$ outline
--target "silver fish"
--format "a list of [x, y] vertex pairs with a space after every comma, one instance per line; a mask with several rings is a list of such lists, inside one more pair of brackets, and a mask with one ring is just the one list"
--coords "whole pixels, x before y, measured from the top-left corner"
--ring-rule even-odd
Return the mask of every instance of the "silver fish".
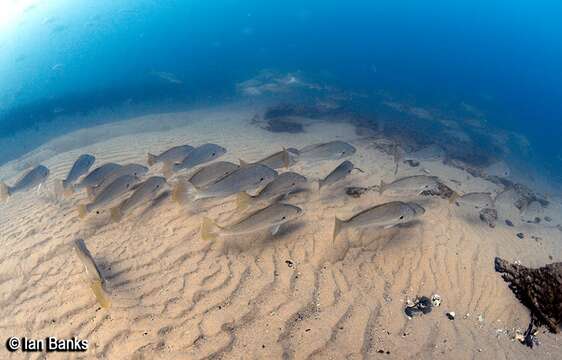
[[265, 208], [259, 210], [253, 213], [232, 225], [224, 226], [220, 226], [216, 224], [209, 218], [204, 218], [201, 228], [201, 235], [204, 240], [211, 240], [215, 238], [219, 235], [224, 235], [229, 236], [247, 234], [269, 228], [274, 236], [278, 231], [280, 226], [285, 223], [295, 219], [302, 215], [303, 212], [301, 208], [288, 204], [278, 203], [275, 203]]
[[456, 206], [465, 205], [476, 208], [477, 209], [494, 208], [494, 201], [490, 193], [478, 192], [474, 192], [472, 193], [468, 193], [461, 196], [456, 199]]
[[13, 186], [9, 186], [0, 181], [0, 202], [7, 200], [7, 198], [15, 193], [31, 189], [44, 183], [48, 177], [50, 172], [48, 168], [42, 165], [39, 165], [29, 171], [22, 176]]
[[381, 180], [379, 188], [379, 193], [382, 194], [388, 191], [392, 195], [420, 195], [422, 192], [430, 190], [436, 190], [439, 184], [438, 177], [434, 176], [420, 175], [415, 175], [398, 179], [388, 184]]
[[133, 186], [133, 192], [130, 197], [124, 200], [118, 205], [110, 209], [112, 220], [118, 223], [125, 214], [136, 207], [152, 200], [154, 200], [167, 185], [166, 178], [159, 176], [153, 176], [141, 183]]
[[353, 155], [356, 151], [355, 147], [345, 142], [341, 141], [333, 141], [325, 143], [317, 144], [307, 146], [299, 150], [299, 160], [311, 161], [318, 160], [336, 160], [344, 158]]
[[[323, 179], [319, 181], [319, 187], [320, 189], [325, 186], [329, 186], [343, 179], [349, 175], [355, 169], [357, 169], [353, 163], [347, 159], [339, 165]], [[363, 170], [358, 169], [359, 171]]]
[[333, 241], [341, 231], [348, 228], [357, 228], [374, 227], [389, 228], [400, 224], [409, 222], [425, 213], [425, 209], [421, 206], [415, 203], [407, 203], [399, 201], [395, 201], [374, 206], [359, 213], [346, 220], [342, 220], [336, 217], [334, 226]]
[[84, 240], [78, 239], [74, 241], [73, 247], [76, 254], [84, 266], [86, 274], [86, 279], [100, 305], [105, 308], [109, 308], [111, 304], [106, 288], [107, 284], [92, 256], [85, 244]]
[[292, 192], [294, 192], [305, 188], [307, 183], [306, 177], [294, 172], [286, 172], [281, 174], [268, 184], [255, 196], [251, 196], [244, 192], [239, 192], [237, 200], [237, 206], [238, 210], [242, 210], [253, 204], [261, 204], [269, 202], [281, 196], [285, 196]]
[[93, 170], [76, 185], [77, 190], [78, 189], [97, 186], [102, 183], [107, 176], [122, 167], [121, 165], [114, 163], [107, 163], [98, 167]]
[[91, 203], [79, 205], [79, 214], [82, 219], [90, 212], [107, 205], [128, 191], [130, 191], [140, 180], [139, 178], [133, 175], [123, 175], [112, 182], [108, 185], [97, 195], [95, 197]]
[[164, 162], [169, 162], [173, 163], [180, 162], [195, 148], [189, 145], [179, 145], [181, 146], [176, 146], [169, 149], [165, 151], [158, 155], [154, 155], [150, 153], [147, 154], [147, 162], [150, 167], [157, 163]]
[[131, 175], [139, 178], [145, 175], [149, 171], [148, 167], [139, 164], [131, 163], [132, 164], [127, 164], [115, 169], [115, 171], [107, 173], [105, 177], [99, 182], [97, 186], [88, 188], [88, 194], [89, 198], [93, 198], [102, 191], [108, 185], [118, 178], [125, 175]]
[[298, 150], [293, 148], [285, 149], [268, 156], [256, 162], [257, 163], [265, 165], [273, 169], [287, 168], [296, 163], [298, 155]]
[[66, 189], [70, 185], [74, 184], [81, 176], [87, 173], [95, 161], [95, 157], [88, 154], [84, 154], [79, 156], [77, 160], [75, 161], [66, 178], [66, 179], [62, 180], [62, 186]]
[[[243, 191], [252, 190], [265, 185], [272, 181], [278, 175], [276, 171], [264, 165], [258, 164], [248, 164], [242, 163], [239, 169], [224, 177], [216, 182], [211, 184], [207, 187], [197, 192], [196, 191], [195, 200], [216, 197], [226, 197]], [[181, 189], [173, 195], [176, 199], [181, 198], [176, 195], [181, 193]]]
[[207, 165], [202, 167], [195, 172], [189, 179], [190, 183], [197, 188], [202, 188], [209, 185], [214, 182], [228, 175], [237, 170], [239, 166], [233, 163], [225, 161], [219, 161]]
[[173, 163], [172, 170], [176, 172], [185, 169], [190, 169], [194, 167], [214, 160], [225, 154], [227, 151], [226, 149], [220, 146], [215, 144], [208, 143], [203, 145], [199, 146], [194, 149], [179, 163]]

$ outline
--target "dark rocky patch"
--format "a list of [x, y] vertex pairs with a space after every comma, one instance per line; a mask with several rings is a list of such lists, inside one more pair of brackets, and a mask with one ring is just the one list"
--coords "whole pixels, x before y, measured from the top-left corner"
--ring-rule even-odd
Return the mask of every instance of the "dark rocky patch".
[[541, 326], [545, 325], [551, 333], [558, 333], [562, 326], [562, 262], [554, 263], [546, 265], [540, 268], [528, 268], [524, 266], [510, 263], [507, 261], [496, 257], [494, 262], [496, 271], [502, 274], [501, 275], [515, 295], [531, 312], [531, 325], [536, 326]]
[[423, 196], [439, 196], [439, 197], [444, 199], [448, 199], [452, 197], [454, 193], [454, 191], [446, 185], [439, 182], [437, 188], [438, 189], [432, 189], [424, 191], [420, 194]]
[[411, 306], [407, 306], [404, 310], [405, 314], [409, 317], [413, 317], [417, 315], [425, 314], [429, 314], [432, 310], [433, 305], [431, 299], [425, 296], [420, 296], [422, 297], [417, 297]]
[[354, 198], [358, 198], [362, 196], [365, 193], [369, 191], [372, 191], [374, 187], [347, 187], [345, 190], [346, 195], [350, 196]]
[[516, 236], [520, 239], [524, 239], [524, 234], [522, 233], [517, 233]]
[[286, 118], [269, 118], [266, 122], [264, 129], [268, 131], [277, 133], [281, 132], [292, 133], [300, 133], [304, 132], [304, 128], [302, 124], [297, 122], [292, 121]]
[[485, 208], [480, 211], [479, 216], [480, 220], [484, 222], [491, 228], [495, 228], [496, 224], [496, 222], [498, 219], [498, 214], [496, 209], [489, 208]]
[[508, 219], [506, 219], [505, 222], [507, 226], [511, 227], [515, 226], [514, 225], [512, 221]]
[[285, 103], [272, 106], [266, 110], [263, 116], [266, 120], [283, 117], [298, 116], [312, 118], [316, 118], [333, 113], [340, 112], [340, 106], [330, 107], [324, 106], [318, 102], [313, 104], [297, 103]]

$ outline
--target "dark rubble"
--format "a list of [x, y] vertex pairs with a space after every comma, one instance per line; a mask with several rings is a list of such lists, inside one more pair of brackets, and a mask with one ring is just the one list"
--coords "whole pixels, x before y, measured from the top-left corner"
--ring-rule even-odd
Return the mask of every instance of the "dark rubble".
[[508, 283], [508, 285], [515, 295], [531, 312], [531, 324], [535, 326], [540, 326], [544, 325], [553, 333], [558, 333], [562, 327], [562, 262], [554, 263], [546, 265], [540, 268], [528, 268], [524, 266], [510, 263], [496, 256], [495, 261], [495, 270], [502, 274], [502, 278]]

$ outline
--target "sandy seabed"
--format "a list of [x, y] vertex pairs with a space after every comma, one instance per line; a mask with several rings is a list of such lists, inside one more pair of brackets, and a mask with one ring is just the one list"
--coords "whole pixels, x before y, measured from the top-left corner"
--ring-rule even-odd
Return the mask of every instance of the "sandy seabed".
[[[84, 152], [96, 155], [96, 165], [106, 162], [146, 162], [146, 152], [159, 152], [177, 144], [214, 142], [229, 149], [223, 159], [255, 161], [284, 147], [298, 147], [336, 139], [348, 141], [358, 149], [350, 160], [367, 173], [355, 173], [341, 184], [322, 191], [294, 195], [289, 201], [304, 208], [305, 215], [273, 236], [267, 232], [236, 238], [221, 238], [213, 242], [202, 241], [198, 231], [204, 215], [224, 223], [236, 217], [234, 197], [181, 206], [165, 197], [153, 205], [139, 208], [115, 225], [106, 212], [79, 220], [76, 205], [85, 199], [84, 192], [67, 201], [54, 200], [47, 191], [17, 194], [0, 208], [0, 340], [15, 336], [39, 339], [48, 336], [87, 339], [91, 345], [86, 353], [48, 353], [47, 358], [224, 359], [363, 359], [367, 358], [412, 359], [562, 359], [562, 338], [540, 331], [540, 345], [532, 350], [513, 340], [514, 330], [527, 328], [529, 314], [494, 270], [493, 259], [497, 256], [532, 267], [562, 260], [562, 233], [552, 225], [523, 223], [517, 210], [504, 205], [496, 228], [490, 228], [478, 219], [478, 215], [438, 198], [390, 198], [371, 191], [356, 199], [345, 195], [344, 186], [367, 186], [394, 179], [394, 159], [374, 149], [370, 140], [359, 136], [348, 122], [308, 121], [303, 134], [271, 133], [250, 122], [256, 109], [241, 107], [219, 107], [189, 112], [151, 115], [67, 134], [35, 150], [32, 155], [52, 170], [46, 189], [51, 188], [55, 178], [63, 178], [75, 159]], [[426, 208], [426, 214], [412, 225], [383, 230], [347, 231], [332, 244], [334, 215], [344, 218], [361, 209], [391, 200], [416, 200]], [[75, 238], [84, 238], [110, 285], [112, 308], [101, 309], [83, 279], [83, 268], [70, 246]], [[398, 176], [418, 174], [424, 167], [458, 192], [499, 191], [497, 185], [437, 162], [428, 162], [417, 168], [400, 167]], [[444, 301], [429, 314], [409, 319], [403, 314], [406, 301], [419, 295], [439, 294]], [[317, 180], [337, 166], [338, 160], [313, 164], [297, 164], [290, 169]], [[0, 168], [0, 176], [12, 181], [20, 162], [31, 162], [28, 156]], [[46, 353], [9, 353], [3, 347], [0, 358], [44, 358]], [[562, 223], [559, 203], [551, 208], [553, 224]], [[445, 313], [455, 311], [455, 321], [447, 318]], [[510, 219], [516, 227], [506, 226], [505, 219]], [[523, 240], [515, 235], [520, 232], [527, 234]]]

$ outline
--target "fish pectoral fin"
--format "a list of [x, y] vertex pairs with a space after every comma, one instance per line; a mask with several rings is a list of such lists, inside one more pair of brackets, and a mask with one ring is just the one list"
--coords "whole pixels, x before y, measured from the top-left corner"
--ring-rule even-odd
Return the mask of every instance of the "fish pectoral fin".
[[389, 229], [395, 226], [394, 224], [390, 224], [392, 225], [387, 225], [383, 227], [384, 230]]
[[272, 235], [276, 235], [278, 232], [281, 226], [282, 225], [276, 225], [271, 228], [271, 233]]

